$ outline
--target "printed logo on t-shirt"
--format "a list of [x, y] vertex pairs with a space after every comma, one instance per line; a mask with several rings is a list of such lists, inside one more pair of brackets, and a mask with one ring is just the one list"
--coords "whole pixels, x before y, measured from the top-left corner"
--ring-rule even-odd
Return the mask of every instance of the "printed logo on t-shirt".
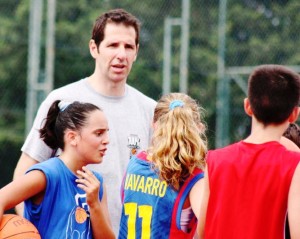
[[130, 157], [136, 154], [138, 150], [139, 148], [140, 150], [140, 137], [139, 139], [138, 135], [132, 134], [130, 134], [128, 138], [128, 142], [127, 147], [131, 148], [130, 149]]
[[86, 202], [86, 194], [80, 194], [76, 193], [75, 198], [76, 205], [70, 213], [69, 216], [68, 220], [68, 224], [66, 232], [66, 238], [76, 238], [81, 239], [90, 238], [91, 234], [91, 230], [89, 214], [89, 208]]

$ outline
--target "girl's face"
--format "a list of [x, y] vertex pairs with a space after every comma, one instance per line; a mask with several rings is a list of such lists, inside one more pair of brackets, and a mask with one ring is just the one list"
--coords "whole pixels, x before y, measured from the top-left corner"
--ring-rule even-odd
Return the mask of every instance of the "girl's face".
[[77, 152], [79, 156], [84, 162], [84, 164], [90, 164], [101, 163], [107, 149], [107, 146], [109, 142], [108, 131], [108, 123], [106, 118], [103, 112], [99, 110], [91, 112], [87, 120], [86, 126], [82, 127], [82, 128], [78, 135], [77, 148]]

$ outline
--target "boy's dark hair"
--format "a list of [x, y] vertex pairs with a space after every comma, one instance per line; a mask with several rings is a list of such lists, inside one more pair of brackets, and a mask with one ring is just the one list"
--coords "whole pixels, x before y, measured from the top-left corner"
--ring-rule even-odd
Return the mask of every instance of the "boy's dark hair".
[[289, 127], [286, 130], [283, 135], [285, 137], [289, 139], [293, 142], [300, 148], [300, 127], [295, 123], [290, 123]]
[[135, 30], [136, 34], [136, 38], [135, 42], [137, 46], [139, 43], [140, 27], [140, 23], [138, 19], [134, 16], [126, 11], [122, 9], [113, 9], [103, 14], [96, 19], [92, 32], [92, 38], [97, 46], [98, 47], [103, 40], [104, 38], [104, 34], [105, 26], [109, 23], [113, 22], [111, 23], [123, 24], [126, 26], [132, 26]]
[[277, 65], [261, 65], [255, 69], [249, 78], [248, 85], [248, 96], [253, 113], [257, 120], [265, 125], [272, 124], [279, 124], [285, 121], [290, 115], [295, 107], [299, 106], [300, 94], [300, 75], [285, 66]]
[[51, 148], [55, 150], [59, 148], [63, 150], [64, 148], [64, 138], [65, 130], [68, 129], [80, 131], [82, 127], [86, 125], [87, 119], [90, 113], [96, 110], [101, 110], [100, 108], [92, 104], [88, 103], [81, 103], [77, 101], [67, 104], [63, 109], [59, 106], [60, 100], [56, 100], [50, 107], [46, 118], [44, 126], [39, 130], [41, 139]]

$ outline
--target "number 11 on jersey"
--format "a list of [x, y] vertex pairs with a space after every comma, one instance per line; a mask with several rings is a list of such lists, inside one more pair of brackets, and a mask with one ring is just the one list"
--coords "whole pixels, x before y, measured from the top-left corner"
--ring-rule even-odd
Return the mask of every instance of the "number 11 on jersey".
[[128, 218], [127, 226], [128, 230], [127, 239], [136, 239], [136, 223], [137, 217], [141, 218], [142, 219], [141, 238], [146, 239], [150, 239], [151, 235], [151, 226], [152, 210], [152, 206], [148, 205], [139, 205], [136, 203], [125, 203], [124, 206], [124, 211], [126, 216], [127, 214]]

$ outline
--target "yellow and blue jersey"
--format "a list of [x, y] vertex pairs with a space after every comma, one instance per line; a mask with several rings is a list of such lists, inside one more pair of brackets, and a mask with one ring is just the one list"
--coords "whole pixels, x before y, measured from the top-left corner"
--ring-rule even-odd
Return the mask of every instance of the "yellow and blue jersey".
[[195, 169], [193, 173], [183, 184], [178, 191], [167, 184], [167, 182], [159, 179], [157, 174], [153, 168], [151, 162], [145, 160], [147, 156], [145, 152], [141, 153], [131, 158], [123, 181], [122, 190], [122, 196], [123, 204], [120, 224], [119, 239], [131, 239], [140, 238], [144, 239], [165, 238], [186, 238], [192, 238], [196, 228], [196, 218], [194, 215], [191, 221], [190, 230], [186, 233], [180, 229], [180, 216], [184, 202], [194, 184], [203, 177], [203, 172], [199, 169]]

